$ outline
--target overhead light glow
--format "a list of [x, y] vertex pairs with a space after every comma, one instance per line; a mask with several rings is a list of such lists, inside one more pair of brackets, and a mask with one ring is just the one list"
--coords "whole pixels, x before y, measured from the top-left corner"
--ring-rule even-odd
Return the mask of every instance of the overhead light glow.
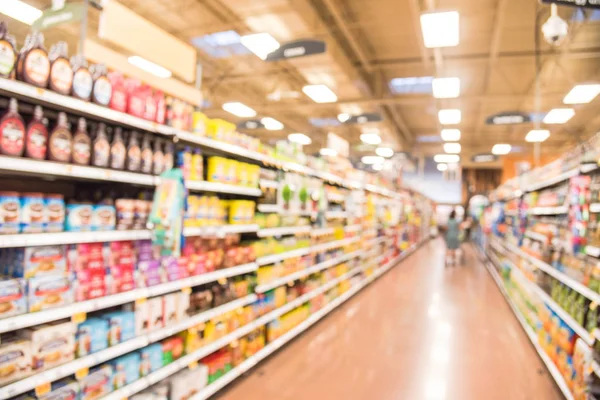
[[384, 157], [380, 156], [364, 156], [361, 158], [361, 162], [364, 164], [370, 165], [375, 164], [381, 164], [385, 161]]
[[288, 135], [288, 140], [291, 142], [296, 143], [302, 145], [309, 145], [313, 142], [312, 141], [310, 137], [302, 133], [292, 133]]
[[563, 100], [563, 104], [585, 104], [591, 102], [594, 98], [600, 94], [600, 84], [580, 84], [582, 85], [577, 85], [567, 94]]
[[337, 151], [333, 149], [327, 148], [321, 148], [319, 153], [320, 153], [321, 156], [332, 156], [332, 157], [337, 155]]
[[553, 109], [543, 118], [543, 123], [548, 124], [563, 124], [569, 121], [573, 117], [575, 113], [574, 109], [570, 108], [559, 108], [557, 109]]
[[38, 19], [42, 16], [42, 11], [22, 1], [16, 0], [2, 0], [0, 3], [0, 13], [26, 24], [31, 25]]
[[550, 131], [548, 130], [532, 130], [526, 135], [525, 140], [528, 142], [542, 142], [548, 139], [550, 135]]
[[372, 169], [376, 171], [380, 171], [384, 169], [383, 168], [384, 164], [382, 163], [378, 163], [380, 164], [374, 164], [372, 165]]
[[317, 103], [329, 103], [336, 102], [338, 98], [334, 92], [327, 86], [322, 84], [315, 85], [307, 85], [302, 88], [303, 92], [314, 101]]
[[461, 110], [457, 109], [443, 109], [438, 112], [438, 117], [441, 124], [446, 125], [455, 125], [461, 123], [462, 115]]
[[442, 129], [441, 134], [441, 135], [442, 140], [449, 142], [459, 141], [461, 137], [461, 131], [458, 129]]
[[449, 154], [459, 154], [461, 151], [461, 145], [458, 143], [453, 142], [449, 142], [444, 144], [444, 151]]
[[458, 163], [460, 160], [460, 156], [455, 154], [438, 154], [434, 156], [434, 161], [437, 163]]
[[394, 155], [394, 151], [392, 148], [384, 147], [378, 147], [375, 152], [379, 156], [388, 158], [393, 156]]
[[495, 144], [492, 149], [492, 154], [497, 155], [506, 155], [506, 154], [510, 153], [512, 146], [509, 144]]
[[423, 77], [411, 77], [395, 78], [390, 81], [390, 87], [391, 91], [395, 94], [416, 93], [432, 93], [432, 85], [433, 77], [429, 76], [425, 76]]
[[265, 117], [261, 119], [261, 123], [264, 125], [265, 129], [273, 131], [279, 130], [283, 129], [284, 125], [280, 122], [270, 117]]
[[441, 164], [437, 164], [437, 167], [438, 171], [442, 171], [442, 172], [447, 170], [448, 169], [448, 165], [444, 163], [439, 163]]
[[382, 140], [380, 136], [378, 134], [374, 133], [364, 133], [360, 135], [360, 138], [363, 143], [372, 145], [376, 145], [380, 144]]
[[345, 122], [351, 118], [351, 116], [347, 113], [339, 113], [337, 117], [340, 122]]
[[232, 114], [242, 118], [251, 118], [257, 115], [256, 111], [251, 108], [240, 102], [229, 102], [223, 104], [222, 108], [226, 111]]
[[455, 98], [459, 97], [460, 93], [460, 79], [456, 77], [449, 78], [438, 78], [434, 79], [432, 84], [433, 92], [433, 96], [436, 98]]
[[279, 42], [268, 33], [258, 33], [242, 36], [240, 40], [243, 45], [249, 50], [263, 60], [266, 60], [267, 56], [272, 52], [278, 49], [280, 46]]
[[457, 46], [460, 40], [459, 35], [459, 13], [456, 11], [451, 11], [449, 12], [441, 12], [425, 13], [420, 16], [421, 24], [425, 47], [429, 48], [448, 47]]
[[131, 56], [127, 59], [129, 63], [141, 69], [158, 77], [163, 78], [170, 78], [172, 75], [171, 71], [161, 66], [143, 58], [139, 56]]

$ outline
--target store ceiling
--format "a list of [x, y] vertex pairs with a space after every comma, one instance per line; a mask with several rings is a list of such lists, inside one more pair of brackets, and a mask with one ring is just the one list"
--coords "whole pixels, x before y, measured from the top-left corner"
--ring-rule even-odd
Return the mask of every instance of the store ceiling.
[[[243, 121], [222, 110], [220, 105], [229, 101], [240, 101], [256, 110], [262, 116], [272, 117], [285, 124], [284, 130], [248, 132], [267, 140], [285, 138], [289, 132], [304, 132], [314, 139], [308, 151], [315, 151], [326, 145], [327, 132], [335, 132], [358, 147], [362, 125], [330, 126], [339, 113], [379, 113], [384, 120], [371, 125], [381, 130], [384, 141], [395, 149], [428, 154], [442, 153], [442, 143], [437, 142], [441, 127], [438, 122], [437, 110], [456, 107], [462, 111], [462, 122], [456, 127], [461, 130], [462, 158], [467, 161], [472, 154], [489, 152], [495, 143], [509, 143], [529, 152], [532, 146], [523, 140], [533, 124], [494, 126], [485, 123], [488, 116], [508, 111], [536, 112], [535, 89], [535, 22], [537, 9], [542, 23], [549, 17], [549, 7], [530, 0], [373, 0], [368, 2], [357, 0], [120, 0], [124, 5], [187, 43], [206, 43], [205, 35], [230, 31], [227, 41], [235, 41], [235, 36], [258, 32], [268, 32], [280, 42], [309, 38], [324, 40], [328, 47], [325, 54], [277, 62], [264, 62], [253, 54], [233, 54], [241, 49], [236, 44], [198, 51], [204, 74], [202, 88], [207, 104], [206, 113], [211, 117], [219, 117], [236, 122]], [[542, 96], [539, 106], [542, 113], [562, 105], [562, 99], [576, 83], [600, 80], [600, 12], [560, 6], [559, 13], [569, 23], [570, 35], [560, 47], [553, 49], [541, 39], [540, 54]], [[591, 103], [574, 107], [577, 113], [567, 124], [548, 126], [552, 136], [541, 146], [544, 152], [559, 152], [600, 130], [600, 96]], [[460, 14], [460, 45], [453, 47], [433, 50], [424, 48], [419, 20], [420, 13], [434, 10], [457, 10]], [[457, 99], [434, 99], [431, 94], [394, 94], [389, 86], [392, 78], [427, 77], [460, 77], [461, 93]], [[318, 105], [300, 91], [308, 83], [326, 83], [338, 95], [338, 103]], [[73, 53], [78, 39], [78, 25], [74, 24], [52, 29], [46, 35], [47, 46], [59, 40], [68, 40]], [[21, 43], [30, 27], [10, 20], [9, 27]], [[91, 9], [88, 36], [96, 37], [100, 11]], [[51, 0], [26, 0], [30, 4], [42, 9], [49, 7]], [[217, 58], [218, 53], [234, 55]]]

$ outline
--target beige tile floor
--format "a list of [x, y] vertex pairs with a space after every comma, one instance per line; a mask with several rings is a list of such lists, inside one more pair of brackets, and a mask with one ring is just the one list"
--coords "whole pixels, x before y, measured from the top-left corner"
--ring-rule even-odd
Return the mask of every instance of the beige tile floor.
[[479, 262], [471, 248], [466, 248], [465, 265], [460, 267], [443, 267], [444, 244], [439, 238], [430, 242], [304, 334], [254, 369], [219, 395], [221, 400], [437, 400], [518, 400], [525, 399], [546, 400], [563, 399], [549, 374], [485, 268]]

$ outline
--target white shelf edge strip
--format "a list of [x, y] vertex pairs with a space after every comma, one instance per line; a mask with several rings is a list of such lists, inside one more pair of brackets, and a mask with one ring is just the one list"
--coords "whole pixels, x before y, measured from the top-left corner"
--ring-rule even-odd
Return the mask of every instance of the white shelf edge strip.
[[211, 226], [195, 227], [184, 227], [184, 236], [188, 237], [195, 236], [223, 236], [228, 234], [243, 233], [257, 232], [259, 230], [259, 226], [257, 224], [253, 224], [237, 225], [234, 224], [230, 225]]
[[548, 242], [548, 237], [544, 235], [533, 231], [527, 230], [524, 235], [532, 239], [544, 242]]
[[335, 241], [321, 244], [314, 246], [311, 247], [311, 252], [320, 252], [325, 251], [339, 247], [342, 247], [356, 242], [361, 238], [357, 237], [353, 237], [355, 238], [348, 238]]
[[533, 215], [557, 215], [564, 214], [568, 213], [568, 206], [557, 206], [555, 207], [535, 207], [531, 209], [531, 211]]
[[362, 225], [360, 224], [353, 224], [355, 225], [350, 225], [345, 228], [345, 232], [357, 232], [361, 230], [362, 229]]
[[289, 227], [282, 227], [261, 229], [257, 232], [259, 237], [267, 237], [276, 236], [289, 235], [301, 233], [308, 233], [312, 230], [310, 226], [293, 226]]
[[255, 271], [259, 266], [255, 263], [251, 263], [220, 270], [158, 285], [145, 288], [134, 289], [134, 290], [100, 298], [76, 303], [63, 307], [6, 318], [0, 320], [0, 333], [12, 331], [28, 327], [71, 317], [72, 315], [84, 312], [91, 312], [133, 302], [138, 299], [159, 295], [189, 287], [192, 287], [215, 281], [224, 278], [235, 276]]
[[259, 266], [271, 264], [280, 261], [290, 258], [299, 257], [309, 254], [311, 251], [311, 247], [305, 247], [307, 248], [302, 248], [278, 254], [271, 255], [258, 258], [257, 262]]
[[29, 391], [42, 384], [54, 381], [75, 374], [78, 370], [96, 365], [141, 348], [187, 329], [198, 324], [209, 320], [217, 316], [237, 309], [253, 302], [257, 299], [256, 295], [252, 294], [206, 311], [184, 320], [171, 326], [148, 333], [98, 352], [42, 372], [0, 388], [0, 398], [4, 399], [13, 396]]
[[242, 195], [258, 197], [262, 195], [262, 191], [260, 189], [233, 185], [215, 182], [201, 181], [186, 181], [185, 185], [190, 191], [211, 192], [219, 193], [238, 194]]
[[563, 181], [579, 174], [581, 168], [577, 167], [577, 168], [567, 171], [563, 173], [545, 181], [535, 184], [529, 186], [525, 190], [529, 192], [538, 190], [549, 186], [554, 185]]
[[119, 241], [151, 239], [151, 232], [148, 230], [134, 230], [124, 231], [114, 230], [112, 231], [69, 232], [19, 234], [7, 235], [0, 235], [0, 248], [53, 245], [69, 244]]
[[496, 270], [486, 262], [483, 263], [495, 282], [497, 286], [525, 332], [539, 356], [542, 360], [567, 400], [574, 400], [573, 396], [560, 372], [538, 343], [537, 337], [524, 319], [520, 312], [516, 307], [509, 296]]
[[274, 180], [262, 179], [259, 180], [259, 185], [260, 187], [271, 188], [275, 188], [275, 189], [279, 188], [279, 182]]

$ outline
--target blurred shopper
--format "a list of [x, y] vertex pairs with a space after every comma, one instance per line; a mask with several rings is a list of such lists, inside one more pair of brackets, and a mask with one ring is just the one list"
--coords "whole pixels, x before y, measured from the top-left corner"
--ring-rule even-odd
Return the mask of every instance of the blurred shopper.
[[470, 241], [471, 237], [471, 233], [473, 225], [473, 218], [470, 216], [468, 216], [462, 224], [462, 228], [464, 231], [464, 241], [466, 242]]
[[456, 264], [457, 260], [457, 252], [460, 246], [460, 226], [456, 218], [456, 213], [453, 209], [450, 214], [447, 224], [445, 235], [446, 248], [447, 248], [446, 252], [445, 263], [448, 265]]

